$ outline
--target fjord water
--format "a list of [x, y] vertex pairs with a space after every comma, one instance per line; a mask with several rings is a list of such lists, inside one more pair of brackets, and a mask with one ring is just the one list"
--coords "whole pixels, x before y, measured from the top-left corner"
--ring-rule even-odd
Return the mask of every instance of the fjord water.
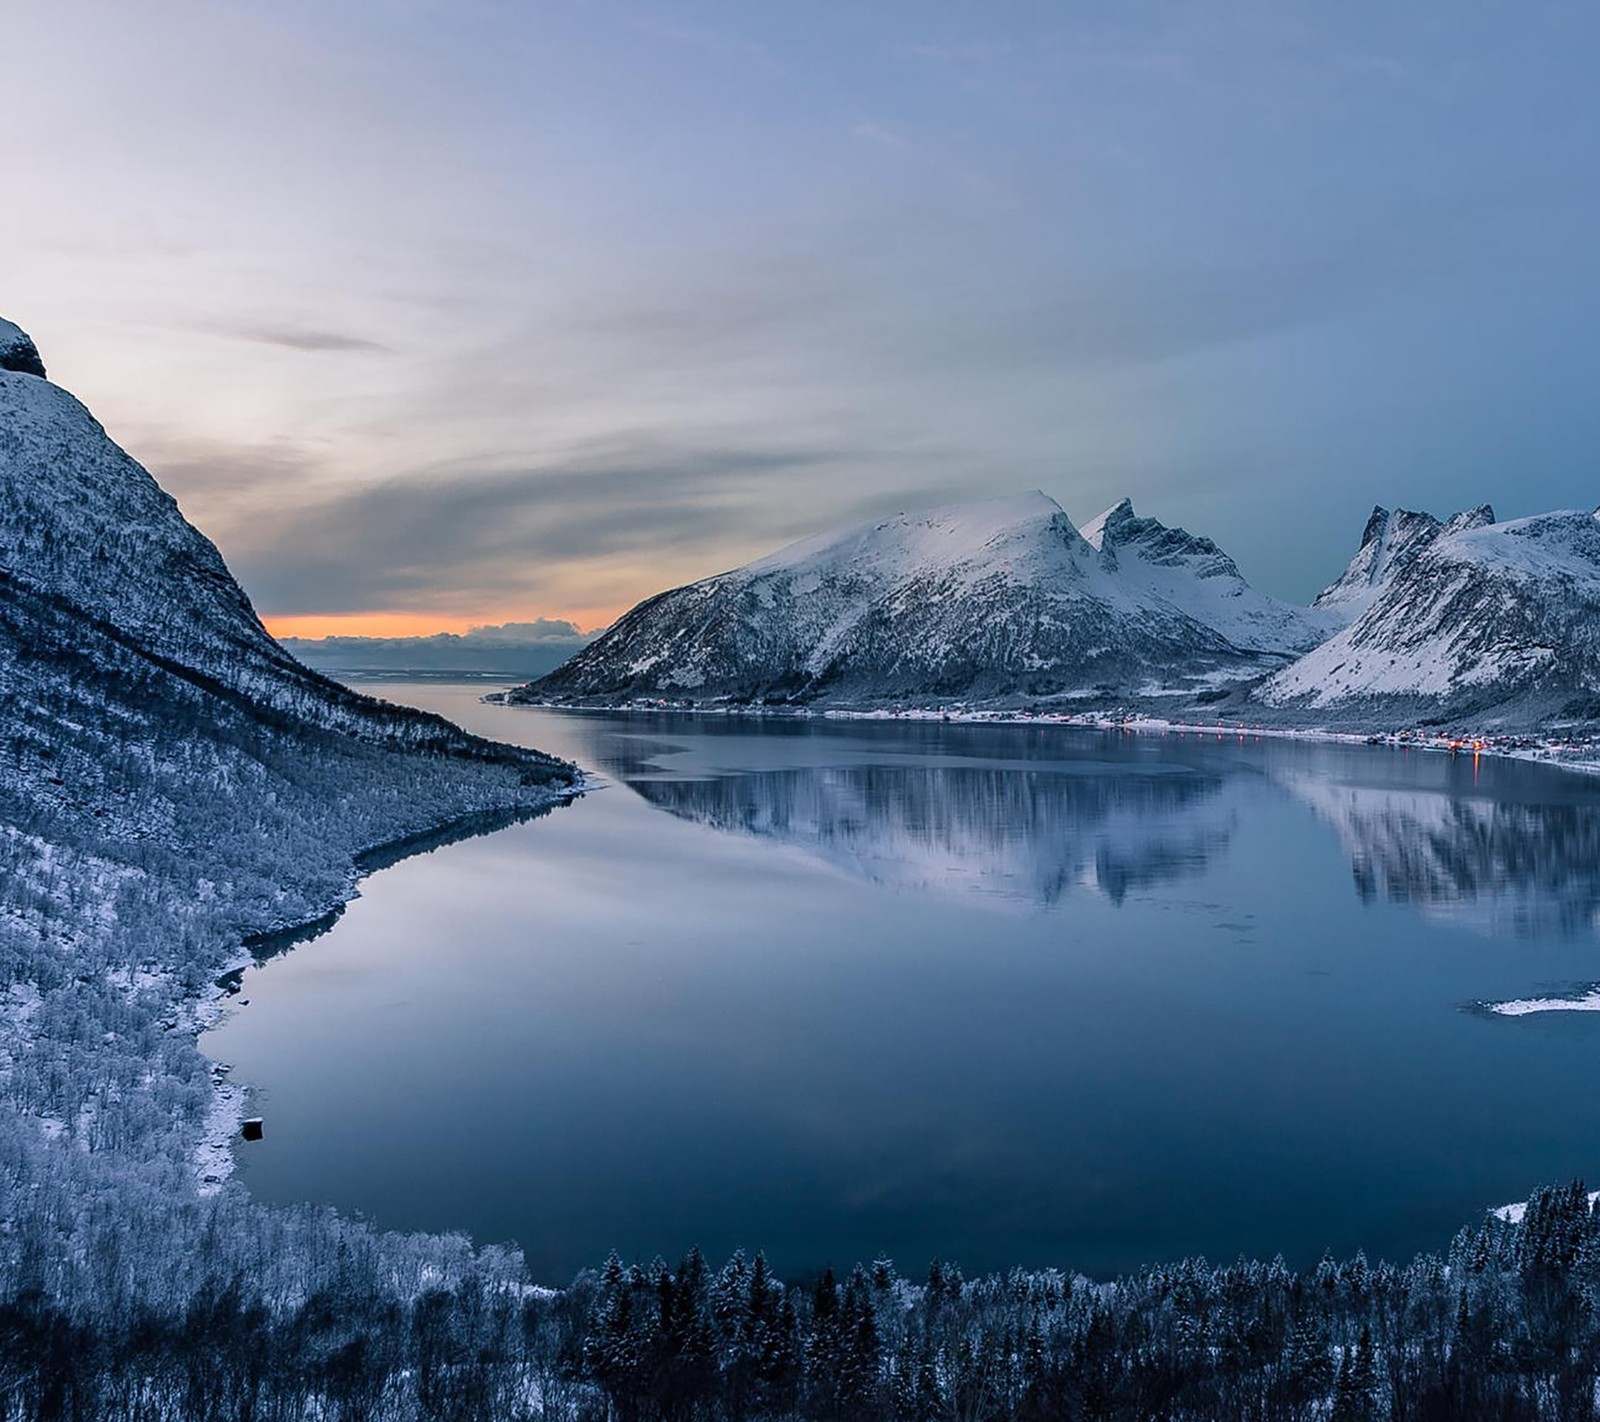
[[1366, 747], [1034, 727], [601, 715], [480, 705], [481, 686], [387, 684], [364, 689], [441, 712], [482, 734], [562, 753], [598, 773], [606, 787], [545, 817], [417, 856], [374, 874], [332, 931], [246, 973], [239, 1007], [202, 1044], [254, 1090], [266, 1138], [239, 1151], [242, 1179], [262, 1199], [328, 1201], [395, 1228], [464, 1229], [481, 1241], [516, 1240], [537, 1276], [558, 1282], [616, 1248], [625, 1258], [762, 1248], [786, 1274], [886, 1255], [913, 1272], [936, 1254], [973, 1270], [1051, 1264], [1103, 1274], [1178, 1255], [1409, 1255], [1538, 1183], [1600, 1173], [1600, 1014], [1490, 1017], [1472, 1005], [1600, 978], [1600, 785], [1533, 765]]

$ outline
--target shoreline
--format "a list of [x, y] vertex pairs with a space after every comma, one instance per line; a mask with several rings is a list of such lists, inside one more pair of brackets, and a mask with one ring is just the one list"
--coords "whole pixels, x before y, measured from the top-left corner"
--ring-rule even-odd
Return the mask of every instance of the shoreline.
[[1025, 708], [985, 710], [923, 707], [835, 708], [682, 705], [663, 701], [577, 704], [509, 698], [509, 690], [483, 696], [486, 703], [540, 710], [618, 715], [647, 714], [763, 719], [909, 721], [972, 725], [1041, 725], [1142, 734], [1200, 735], [1217, 738], [1301, 740], [1314, 743], [1419, 750], [1450, 755], [1515, 760], [1589, 776], [1600, 775], [1600, 740], [1577, 742], [1570, 736], [1536, 736], [1533, 732], [1465, 735], [1425, 732], [1417, 728], [1383, 729], [1277, 726], [1240, 722], [1185, 721], [1143, 713], [1033, 711]]
[[357, 851], [352, 857], [338, 899], [321, 912], [242, 936], [237, 949], [203, 992], [177, 1007], [184, 1015], [174, 1029], [191, 1036], [197, 1050], [211, 1064], [212, 1098], [204, 1129], [189, 1156], [199, 1195], [217, 1194], [237, 1172], [237, 1143], [251, 1104], [252, 1087], [228, 1080], [233, 1064], [213, 1059], [200, 1048], [198, 1039], [228, 1016], [228, 1001], [239, 993], [244, 972], [330, 931], [359, 893], [364, 879], [415, 856], [544, 816], [601, 787], [602, 781], [581, 767], [570, 787], [554, 792], [535, 804], [490, 806], [452, 818], [435, 826], [381, 841]]

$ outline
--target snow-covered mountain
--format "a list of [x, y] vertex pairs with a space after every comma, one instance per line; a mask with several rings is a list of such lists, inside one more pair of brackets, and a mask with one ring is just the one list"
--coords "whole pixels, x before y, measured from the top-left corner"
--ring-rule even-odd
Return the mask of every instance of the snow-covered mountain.
[[[1265, 682], [1256, 695], [1268, 706], [1363, 714], [1389, 722], [1402, 715], [1435, 720], [1471, 720], [1480, 730], [1594, 716], [1600, 704], [1600, 523], [1587, 511], [1562, 511], [1500, 523], [1482, 506], [1430, 529], [1414, 514], [1406, 555], [1375, 581], [1375, 595], [1347, 628]], [[1362, 561], [1382, 569], [1381, 540], [1368, 537], [1350, 572], [1327, 593], [1359, 586]]]
[[562, 667], [514, 695], [514, 699], [673, 697], [746, 703], [859, 704], [928, 700], [1148, 694], [1257, 677], [1318, 640], [1317, 618], [1254, 592], [1215, 544], [1136, 516], [1126, 501], [1095, 520], [1087, 540], [1052, 499], [1035, 492], [1004, 499], [898, 515], [810, 538], [741, 568], [648, 598]]
[[13, 605], [45, 608], [157, 668], [267, 716], [294, 720], [378, 743], [504, 760], [509, 752], [461, 732], [442, 720], [364, 697], [296, 662], [267, 632], [213, 544], [183, 519], [176, 503], [141, 466], [116, 445], [81, 403], [44, 378], [34, 343], [8, 322], [0, 328], [0, 352], [9, 352], [10, 365], [0, 368], [0, 585]]

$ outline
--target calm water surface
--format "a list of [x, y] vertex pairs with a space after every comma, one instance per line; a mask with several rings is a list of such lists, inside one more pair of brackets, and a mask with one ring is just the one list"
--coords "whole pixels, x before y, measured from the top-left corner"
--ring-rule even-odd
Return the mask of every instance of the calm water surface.
[[1600, 1172], [1600, 1013], [1491, 1019], [1469, 1005], [1600, 978], [1600, 787], [1538, 767], [1379, 749], [1020, 728], [874, 723], [800, 723], [556, 713], [479, 705], [480, 687], [387, 683], [378, 694], [439, 711], [483, 734], [553, 750], [599, 772], [607, 787], [545, 817], [379, 871], [330, 933], [246, 974], [242, 1006], [202, 1044], [255, 1091], [267, 1138], [240, 1151], [242, 1177], [262, 1199], [329, 1201], [396, 1228], [451, 1229], [522, 1244], [537, 1275], [557, 1281], [617, 1248], [626, 1258], [763, 1247], [785, 1273], [887, 1254], [912, 1272], [936, 1254], [975, 1270], [1048, 1263], [1103, 1273], [1178, 1254], [1406, 1254], [1444, 1245], [1459, 1224], [1538, 1183]]

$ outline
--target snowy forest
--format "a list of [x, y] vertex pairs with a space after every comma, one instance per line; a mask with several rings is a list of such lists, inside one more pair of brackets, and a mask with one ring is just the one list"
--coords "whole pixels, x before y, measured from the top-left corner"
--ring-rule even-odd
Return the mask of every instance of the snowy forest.
[[574, 1422], [794, 1418], [863, 1422], [978, 1422], [982, 1419], [1330, 1419], [1592, 1419], [1600, 1357], [1600, 1212], [1579, 1183], [1537, 1192], [1519, 1219], [1488, 1218], [1458, 1235], [1446, 1257], [1420, 1257], [1404, 1267], [1327, 1259], [1305, 1273], [1254, 1260], [1218, 1267], [1193, 1259], [1104, 1283], [1047, 1270], [964, 1280], [958, 1268], [936, 1262], [914, 1283], [886, 1260], [791, 1285], [774, 1278], [762, 1256], [736, 1255], [715, 1272], [694, 1252], [674, 1266], [609, 1261], [558, 1292], [528, 1285], [515, 1252], [471, 1249], [463, 1239], [378, 1235], [323, 1210], [265, 1211], [234, 1191], [181, 1203], [150, 1191], [131, 1215], [97, 1192], [91, 1157], [45, 1154], [9, 1140], [3, 1189], [24, 1207], [7, 1221], [0, 1326], [0, 1415], [8, 1419], [190, 1419], [222, 1422], [303, 1419], [570, 1419]]

